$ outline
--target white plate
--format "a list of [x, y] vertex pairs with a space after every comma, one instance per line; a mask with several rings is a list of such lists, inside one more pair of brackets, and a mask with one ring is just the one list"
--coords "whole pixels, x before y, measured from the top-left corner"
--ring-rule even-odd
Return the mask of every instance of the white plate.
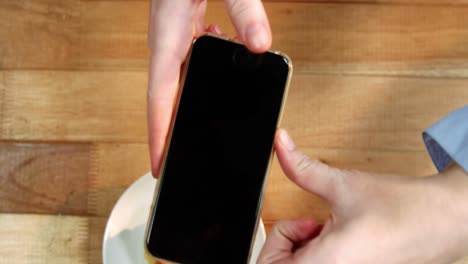
[[[152, 177], [151, 173], [147, 173], [131, 185], [122, 195], [114, 207], [108, 220], [105, 231], [103, 241], [103, 264], [146, 264], [144, 257], [144, 234], [156, 184], [156, 180]], [[250, 263], [255, 263], [266, 238], [263, 222], [260, 220], [253, 249], [252, 256]]]

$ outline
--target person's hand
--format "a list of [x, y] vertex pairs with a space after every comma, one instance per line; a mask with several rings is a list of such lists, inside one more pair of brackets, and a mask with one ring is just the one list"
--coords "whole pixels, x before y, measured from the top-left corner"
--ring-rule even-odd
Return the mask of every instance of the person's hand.
[[[200, 35], [205, 31], [204, 18], [207, 4], [206, 0], [152, 0], [150, 17], [148, 42], [151, 53], [149, 72], [148, 93], [148, 129], [152, 171], [153, 175], [157, 177], [160, 165], [160, 161], [163, 151], [173, 110], [175, 97], [179, 82], [180, 69], [186, 57], [194, 37]], [[252, 52], [263, 52], [269, 49], [271, 45], [271, 32], [268, 20], [261, 0], [225, 0], [227, 9], [238, 34], [237, 38], [247, 46]], [[208, 30], [214, 33], [220, 33], [218, 28], [211, 26]]]
[[269, 235], [258, 260], [258, 264], [329, 263], [369, 264], [450, 263], [468, 253], [468, 175], [459, 167], [454, 165], [439, 175], [421, 178], [390, 175], [378, 175], [354, 171], [342, 170], [330, 167], [316, 160], [311, 159], [299, 151], [284, 130], [280, 130], [277, 134], [275, 141], [276, 152], [284, 172], [292, 181], [307, 191], [317, 194], [328, 202], [331, 208], [331, 215], [323, 226], [312, 220], [283, 221], [274, 226]]

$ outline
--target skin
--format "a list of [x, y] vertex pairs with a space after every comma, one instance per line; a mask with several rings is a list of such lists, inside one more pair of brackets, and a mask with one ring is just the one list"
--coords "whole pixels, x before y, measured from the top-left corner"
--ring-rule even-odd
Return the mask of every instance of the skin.
[[[453, 165], [440, 174], [419, 178], [394, 175], [381, 175], [333, 168], [308, 157], [299, 151], [284, 130], [280, 130], [275, 139], [276, 154], [286, 175], [296, 184], [306, 190], [321, 197], [330, 204], [331, 215], [323, 226], [313, 219], [282, 221], [275, 226], [268, 237], [258, 261], [259, 264], [282, 263], [345, 263], [349, 264], [400, 263], [450, 263], [464, 255], [468, 242], [468, 175], [457, 166]], [[216, 26], [206, 28], [203, 20], [206, 9], [206, 0], [152, 0], [148, 41], [151, 52], [148, 92], [148, 124], [151, 162], [153, 175], [159, 175], [160, 163], [174, 106], [174, 100], [179, 85], [180, 69], [186, 57], [193, 39], [206, 31], [222, 34]], [[253, 52], [264, 52], [271, 47], [271, 30], [261, 0], [226, 0], [226, 8], [237, 31], [239, 39]]]
[[352, 263], [360, 264], [387, 263], [391, 264], [406, 263], [451, 263], [467, 253], [468, 237], [468, 175], [459, 167], [454, 164], [442, 173], [422, 178], [393, 175], [380, 175], [334, 168], [308, 157], [298, 150], [285, 130], [280, 130], [277, 134], [275, 141], [276, 152], [283, 170], [292, 181], [305, 190], [321, 197], [331, 205], [331, 215], [323, 226], [312, 219], [279, 222], [271, 231], [258, 260], [258, 264], [287, 263]]

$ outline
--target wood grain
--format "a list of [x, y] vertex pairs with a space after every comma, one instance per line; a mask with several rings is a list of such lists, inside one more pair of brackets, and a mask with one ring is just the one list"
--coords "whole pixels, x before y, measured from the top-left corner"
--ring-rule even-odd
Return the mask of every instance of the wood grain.
[[[29, 144], [1, 143], [0, 148], [1, 172], [0, 176], [1, 184], [0, 193], [1, 197], [0, 212], [85, 215], [107, 217], [115, 203], [126, 188], [149, 170], [149, 164], [146, 144], [111, 144], [107, 143], [93, 144]], [[381, 173], [395, 173], [418, 176], [428, 175], [436, 172], [425, 150], [407, 152], [385, 151], [371, 151], [347, 149], [319, 149], [304, 146], [303, 150], [312, 157], [317, 158], [333, 166], [357, 169]], [[290, 182], [283, 173], [275, 159], [268, 182], [263, 213], [263, 217], [267, 222], [288, 218], [314, 217], [323, 221], [328, 215], [328, 207], [316, 197], [305, 192]]]
[[71, 214], [78, 215], [87, 213], [88, 189], [88, 174], [90, 159], [90, 146], [86, 144], [58, 144], [52, 145], [46, 144], [0, 143], [0, 212], [23, 213], [38, 213]]
[[[106, 221], [106, 218], [69, 216], [57, 216], [6, 214], [0, 214], [0, 234], [2, 238], [2, 247], [0, 247], [0, 263], [37, 264], [55, 264], [70, 263], [83, 264], [88, 263], [97, 264], [102, 263], [101, 254], [103, 233]], [[266, 221], [265, 226], [268, 232], [274, 223]], [[456, 264], [468, 264], [468, 258], [456, 262]]]
[[[439, 79], [317, 75], [295, 74], [292, 81], [282, 126], [290, 130], [300, 146], [309, 146], [319, 148], [338, 148], [419, 150], [424, 149], [420, 137], [422, 131], [437, 120], [459, 107], [465, 105], [468, 100], [468, 79]], [[147, 143], [145, 95], [146, 91], [146, 74], [142, 72], [92, 72], [52, 71], [0, 71], [0, 94], [3, 93], [3, 120], [0, 120], [0, 138], [6, 140], [26, 140], [124, 142]]]
[[108, 216], [111, 210], [124, 190], [140, 177], [147, 173], [150, 169], [149, 154], [148, 148], [146, 144], [97, 144], [95, 147], [95, 155], [96, 159], [93, 163], [95, 164], [95, 168], [90, 177], [89, 189], [88, 210], [89, 214], [99, 216]]
[[[441, 5], [398, 5], [319, 3], [299, 3], [267, 2], [266, 8], [270, 17], [274, 38], [274, 48], [286, 52], [293, 60], [296, 72], [336, 74], [394, 75], [446, 77], [467, 77], [468, 29], [467, 6]], [[144, 1], [102, 1], [80, 2], [76, 0], [38, 0], [34, 2], [8, 0], [0, 2], [0, 38], [9, 40], [0, 42], [0, 69], [84, 69], [131, 70], [146, 71], [148, 62], [147, 35], [148, 2]], [[206, 23], [218, 23], [228, 34], [235, 34], [221, 2], [210, 3]]]
[[3, 119], [0, 134], [2, 139], [28, 140], [75, 141], [127, 141], [146, 142], [147, 138], [146, 125], [146, 74], [142, 73], [124, 72], [117, 73], [111, 72], [91, 72], [37, 71], [17, 72], [5, 71], [0, 73], [0, 89], [3, 93]]
[[90, 263], [95, 264], [102, 263], [102, 241], [107, 218], [100, 217], [66, 216], [48, 215], [14, 214], [0, 214], [0, 235], [2, 238], [2, 246], [0, 249], [0, 263], [55, 264], [69, 263], [84, 264]]
[[468, 92], [466, 80], [462, 79], [429, 79], [407, 78], [367, 77], [295, 75], [291, 85], [282, 126], [288, 129], [295, 138], [299, 145], [317, 148], [337, 148], [403, 150], [408, 151], [423, 150], [424, 146], [421, 140], [421, 132], [429, 126], [450, 112], [468, 103]]
[[0, 2], [0, 42], [0, 69], [5, 68], [64, 68], [70, 65], [69, 62], [74, 60], [79, 54], [80, 41], [78, 31], [79, 33], [81, 6], [79, 1], [71, 0], [54, 0], [24, 1], [6, 0]]
[[85, 144], [59, 143], [55, 144], [35, 143], [12, 143], [2, 142], [0, 146], [0, 212], [7, 213], [31, 213], [108, 216], [113, 206], [121, 194], [137, 179], [149, 170], [149, 158], [146, 144]]
[[0, 263], [26, 263], [30, 264], [61, 263], [75, 263], [80, 264], [88, 263], [88, 237], [93, 234], [88, 233], [88, 219], [85, 217], [63, 216], [44, 216], [24, 215], [0, 214], [0, 234], [2, 238], [2, 247], [0, 247]]

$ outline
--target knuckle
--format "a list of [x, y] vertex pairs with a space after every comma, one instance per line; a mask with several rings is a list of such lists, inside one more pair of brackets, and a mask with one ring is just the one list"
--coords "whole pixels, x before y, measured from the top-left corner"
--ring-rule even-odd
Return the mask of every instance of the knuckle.
[[276, 235], [281, 234], [281, 227], [282, 225], [283, 227], [285, 220], [280, 220], [282, 221], [277, 221], [279, 222], [275, 223], [272, 229], [273, 233], [274, 234]]
[[281, 220], [274, 225], [272, 229], [272, 234], [277, 237], [287, 237], [289, 226], [291, 223], [291, 221], [285, 220]]
[[267, 254], [263, 254], [259, 256], [256, 263], [259, 264], [267, 264], [278, 263], [278, 261], [276, 261], [277, 256], [275, 255], [277, 254], [269, 253]]
[[302, 154], [299, 158], [297, 163], [295, 167], [298, 173], [302, 174], [310, 171], [314, 162], [314, 161], [310, 159], [307, 155]]

